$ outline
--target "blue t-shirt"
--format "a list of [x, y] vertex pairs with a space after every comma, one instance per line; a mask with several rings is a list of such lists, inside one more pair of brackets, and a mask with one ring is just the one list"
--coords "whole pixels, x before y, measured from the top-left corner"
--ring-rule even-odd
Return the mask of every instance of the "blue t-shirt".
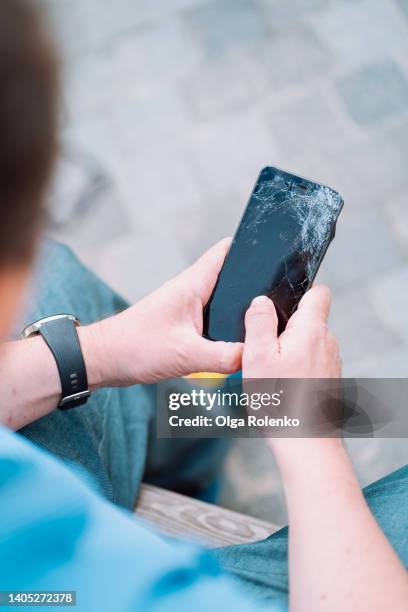
[[[230, 610], [243, 611], [265, 609], [260, 604], [249, 599], [232, 578], [222, 573], [211, 553], [197, 547], [168, 540], [155, 533], [141, 521], [99, 497], [81, 479], [62, 464], [17, 435], [0, 426], [0, 591], [76, 591], [77, 603], [75, 610], [88, 611], [129, 611], [146, 612]], [[26, 608], [38, 611], [38, 607]]]

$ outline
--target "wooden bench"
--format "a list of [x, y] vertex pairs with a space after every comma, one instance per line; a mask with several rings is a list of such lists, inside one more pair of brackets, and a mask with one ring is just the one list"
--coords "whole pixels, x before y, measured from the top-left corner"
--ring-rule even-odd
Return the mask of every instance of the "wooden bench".
[[152, 525], [159, 531], [167, 535], [196, 541], [208, 547], [220, 547], [233, 544], [239, 544], [257, 541], [264, 539], [279, 529], [276, 525], [211, 504], [196, 500], [192, 498], [150, 485], [142, 484], [135, 510], [136, 514]]

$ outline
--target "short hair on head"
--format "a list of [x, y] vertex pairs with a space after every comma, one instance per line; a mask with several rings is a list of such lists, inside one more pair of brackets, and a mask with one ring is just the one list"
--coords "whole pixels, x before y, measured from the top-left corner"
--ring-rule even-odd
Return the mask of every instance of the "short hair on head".
[[37, 10], [29, 0], [0, 0], [0, 268], [3, 263], [28, 260], [32, 253], [40, 223], [43, 198], [55, 156], [58, 96], [58, 64], [54, 50]]

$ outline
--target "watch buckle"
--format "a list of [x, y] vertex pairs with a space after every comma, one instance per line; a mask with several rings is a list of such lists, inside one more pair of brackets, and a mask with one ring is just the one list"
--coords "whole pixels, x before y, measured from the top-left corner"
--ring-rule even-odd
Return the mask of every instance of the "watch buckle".
[[59, 408], [63, 408], [68, 404], [75, 401], [80, 400], [87, 398], [91, 395], [91, 391], [89, 390], [84, 390], [84, 391], [73, 394], [62, 398], [58, 405]]

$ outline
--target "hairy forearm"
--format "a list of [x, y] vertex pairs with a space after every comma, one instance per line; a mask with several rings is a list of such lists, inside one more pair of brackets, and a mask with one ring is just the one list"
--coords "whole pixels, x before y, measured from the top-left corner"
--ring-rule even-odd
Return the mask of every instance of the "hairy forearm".
[[[0, 348], [0, 387], [2, 391], [0, 398], [0, 422], [10, 428], [16, 430], [46, 415], [56, 408], [61, 396], [61, 384], [55, 360], [49, 348], [40, 335], [28, 339], [4, 343]], [[103, 379], [104, 375], [101, 365], [101, 354], [98, 324], [78, 328], [78, 333], [87, 371], [89, 388], [94, 389], [104, 384]]]
[[328, 440], [287, 440], [292, 448], [287, 452], [280, 446], [277, 455], [284, 481], [289, 513], [289, 560], [292, 610], [328, 610], [332, 612], [350, 610], [375, 612], [387, 609], [404, 610], [408, 599], [408, 582], [405, 570], [372, 515], [361, 492], [349, 459], [340, 441]]

